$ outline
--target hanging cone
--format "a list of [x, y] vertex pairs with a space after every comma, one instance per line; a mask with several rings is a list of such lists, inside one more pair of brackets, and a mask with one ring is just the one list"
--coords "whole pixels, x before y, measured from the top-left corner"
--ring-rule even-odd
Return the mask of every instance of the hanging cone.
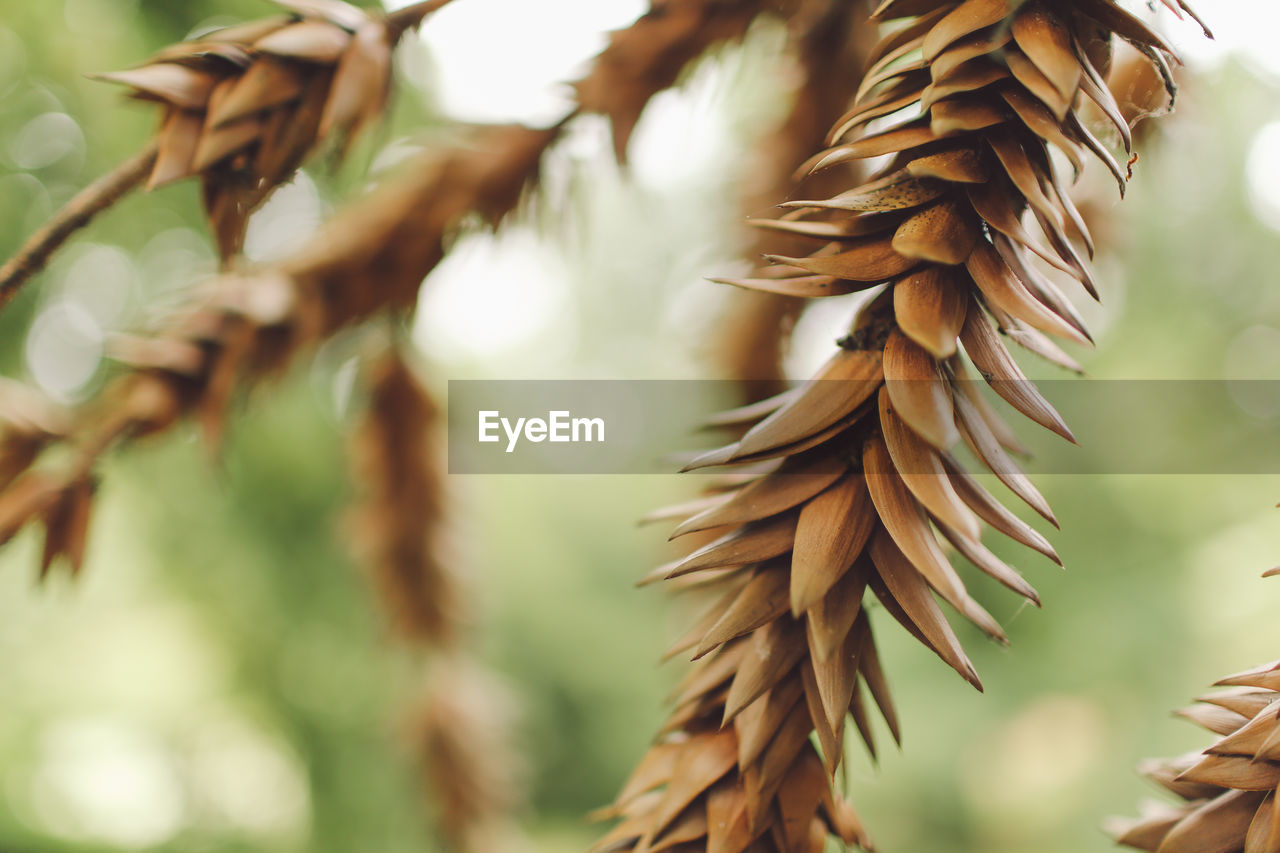
[[465, 655], [434, 659], [425, 692], [409, 723], [420, 756], [424, 779], [431, 793], [440, 836], [451, 853], [484, 853], [522, 850], [526, 847], [514, 825], [512, 817], [520, 805], [522, 769], [514, 759], [510, 741], [512, 699], [487, 671]]
[[398, 348], [390, 347], [371, 364], [365, 383], [369, 390], [368, 411], [352, 437], [353, 479], [362, 497], [350, 516], [350, 533], [359, 561], [379, 593], [394, 628], [403, 638], [435, 648], [450, 649], [460, 641], [465, 617], [461, 584], [449, 552], [450, 538], [446, 529], [445, 468], [442, 414]]
[[[1160, 64], [1170, 52], [1160, 36], [1112, 2], [885, 0], [873, 18], [914, 17], [875, 46], [855, 103], [808, 166], [817, 172], [879, 156], [887, 162], [864, 182], [831, 195], [787, 202], [790, 213], [767, 226], [806, 240], [815, 250], [770, 258], [774, 266], [734, 284], [749, 289], [814, 296], [880, 288], [859, 311], [833, 357], [810, 383], [773, 401], [721, 419], [747, 427], [735, 442], [695, 459], [688, 468], [769, 463], [766, 473], [745, 479], [681, 533], [711, 527], [721, 538], [655, 573], [723, 593], [686, 646], [700, 658], [678, 689], [663, 733], [605, 816], [620, 820], [596, 851], [822, 851], [829, 835], [867, 849], [869, 841], [855, 814], [833, 793], [831, 781], [842, 758], [846, 712], [873, 753], [870, 704], [874, 703], [896, 740], [899, 726], [862, 602], [869, 589], [898, 622], [976, 688], [982, 684], [939, 605], [939, 599], [1000, 643], [1006, 640], [1000, 625], [970, 596], [941, 539], [981, 570], [1036, 604], [1035, 589], [980, 542], [984, 522], [1032, 549], [1053, 556], [1045, 541], [976, 486], [952, 453], [962, 441], [1021, 498], [1052, 522], [1047, 504], [1006, 453], [1019, 445], [968, 376], [970, 361], [995, 392], [1028, 418], [1069, 439], [1071, 430], [1017, 367], [999, 333], [1044, 353], [1049, 336], [1088, 343], [1087, 333], [1042, 267], [1046, 265], [1094, 290], [1087, 264], [1089, 238], [1050, 156], [1050, 145], [1062, 149], [1068, 162], [1092, 152], [1124, 183], [1125, 171], [1076, 115], [1107, 71], [1113, 35], [1130, 42]], [[790, 482], [820, 471], [830, 475], [811, 490]]]

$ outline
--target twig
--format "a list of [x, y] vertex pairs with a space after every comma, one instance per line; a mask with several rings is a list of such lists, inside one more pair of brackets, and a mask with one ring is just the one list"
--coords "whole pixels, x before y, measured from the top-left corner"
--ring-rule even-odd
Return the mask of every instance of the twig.
[[141, 151], [81, 191], [32, 236], [13, 257], [0, 268], [0, 309], [8, 304], [27, 281], [43, 267], [53, 253], [77, 231], [83, 228], [100, 212], [112, 205], [144, 180], [154, 164], [157, 154], [157, 145], [153, 141]]

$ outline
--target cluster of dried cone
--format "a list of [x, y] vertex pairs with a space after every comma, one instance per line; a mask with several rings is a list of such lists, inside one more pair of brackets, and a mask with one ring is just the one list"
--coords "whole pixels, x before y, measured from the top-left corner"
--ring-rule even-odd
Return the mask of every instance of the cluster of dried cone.
[[[111, 355], [130, 368], [89, 411], [70, 418], [6, 389], [0, 445], [0, 538], [6, 539], [31, 520], [46, 527], [42, 575], [62, 556], [76, 572], [83, 560], [97, 458], [114, 444], [170, 428], [182, 414], [196, 413], [212, 446], [218, 446], [230, 398], [238, 387], [268, 378], [323, 337], [386, 308], [394, 313], [412, 306], [422, 275], [441, 257], [447, 230], [466, 211], [511, 206], [536, 163], [546, 134], [511, 130], [504, 139], [534, 142], [493, 157], [489, 144], [433, 158], [400, 184], [350, 211], [317, 248], [275, 270], [219, 279], [159, 336], [116, 339]], [[312, 149], [331, 137], [344, 141], [383, 109], [390, 77], [390, 51], [398, 35], [444, 1], [422, 3], [386, 19], [334, 0], [288, 0], [289, 15], [224, 30], [167, 49], [141, 68], [102, 77], [131, 86], [137, 97], [160, 102], [164, 116], [157, 139], [115, 182], [122, 190], [145, 170], [149, 188], [194, 175], [202, 181], [207, 214], [224, 264], [236, 261], [250, 212], [293, 173]], [[446, 551], [437, 410], [398, 346], [387, 345], [368, 371], [368, 409], [351, 448], [362, 498], [351, 524], [362, 562], [385, 600], [395, 629], [425, 656], [431, 680], [410, 721], [424, 770], [440, 808], [439, 831], [449, 848], [463, 853], [493, 849], [511, 841], [508, 823], [518, 797], [502, 718], [492, 718], [493, 689], [483, 668], [467, 652], [460, 584]], [[28, 470], [48, 444], [75, 443], [69, 466]], [[419, 195], [432, 195], [436, 208], [413, 215]]]
[[980, 543], [984, 523], [1033, 550], [1057, 559], [1045, 538], [1005, 508], [959, 465], [951, 451], [961, 441], [1018, 496], [1052, 523], [1049, 507], [1008, 455], [1019, 445], [971, 380], [960, 348], [995, 392], [1032, 420], [1070, 439], [1066, 424], [1017, 368], [1001, 336], [1069, 368], [1073, 363], [1048, 336], [1087, 343], [1088, 331], [1043, 266], [1094, 289], [1086, 262], [1093, 243], [1049, 151], [1052, 146], [1076, 172], [1092, 152], [1124, 186], [1128, 172], [1078, 117], [1084, 101], [1097, 105], [1127, 150], [1130, 130], [1105, 82], [1114, 36], [1127, 41], [1166, 71], [1171, 50], [1159, 35], [1111, 1], [885, 0], [874, 19], [912, 18], [876, 45], [854, 104], [810, 166], [815, 170], [878, 156], [888, 161], [869, 180], [829, 198], [789, 202], [792, 213], [761, 225], [811, 239], [816, 248], [804, 257], [777, 257], [758, 277], [729, 282], [745, 288], [796, 297], [824, 297], [886, 286], [861, 308], [840, 348], [812, 382], [719, 419], [744, 430], [737, 441], [695, 459], [689, 467], [740, 466], [720, 479], [704, 502], [670, 512], [685, 517], [675, 536], [711, 530], [722, 535], [649, 576], [714, 592], [719, 598], [671, 652], [692, 652], [698, 660], [679, 688], [669, 720], [606, 816], [620, 819], [595, 851], [822, 851], [830, 835], [867, 848], [863, 825], [832, 788], [848, 715], [871, 746], [867, 690], [896, 739], [899, 729], [862, 601], [868, 591], [912, 634], [977, 687], [978, 677], [936, 601], [935, 594], [998, 641], [1006, 638], [996, 621], [969, 595], [937, 536], [985, 573], [1037, 604], [1033, 587]]
[[[188, 305], [146, 336], [113, 340], [109, 355], [128, 370], [54, 432], [38, 428], [31, 406], [5, 405], [0, 425], [0, 544], [31, 523], [42, 523], [54, 534], [53, 517], [77, 518], [69, 535], [50, 535], [48, 562], [65, 555], [78, 571], [83, 552], [64, 541], [83, 539], [94, 468], [100, 456], [118, 444], [167, 430], [194, 413], [216, 446], [231, 397], [273, 377], [336, 332], [386, 314], [413, 310], [422, 281], [439, 264], [459, 224], [476, 216], [493, 226], [512, 211], [537, 178], [541, 155], [558, 139], [564, 123], [546, 130], [506, 125], [474, 128], [463, 144], [428, 148], [390, 181], [342, 209], [303, 250], [270, 267], [223, 275], [198, 291]], [[133, 87], [137, 96], [160, 103], [164, 118], [157, 138], [143, 153], [81, 194], [0, 270], [0, 305], [14, 294], [70, 235], [148, 176], [153, 185], [195, 174], [206, 184], [206, 198], [237, 198], [229, 208], [210, 208], [211, 224], [226, 260], [234, 260], [249, 213], [328, 134], [350, 135], [386, 101], [386, 66], [381, 49], [449, 0], [424, 0], [379, 19], [338, 0], [284, 0], [292, 14], [221, 31], [166, 49], [140, 69], [102, 76]], [[648, 13], [617, 34], [576, 87], [581, 109], [610, 116], [621, 150], [648, 99], [675, 80], [680, 68], [720, 42], [742, 36], [757, 17], [774, 8], [764, 0], [656, 0]], [[72, 444], [72, 463], [60, 470], [30, 470], [44, 449]]]
[[[538, 161], [561, 129], [479, 128], [465, 146], [426, 151], [399, 178], [342, 211], [305, 250], [270, 268], [219, 277], [150, 337], [115, 339], [110, 355], [127, 369], [102, 394], [74, 414], [60, 413], [25, 395], [0, 398], [0, 543], [31, 523], [45, 528], [44, 574], [61, 557], [76, 573], [82, 564], [98, 459], [114, 446], [169, 430], [186, 415], [198, 418], [212, 447], [218, 446], [232, 395], [272, 377], [339, 329], [413, 308], [421, 280], [444, 255], [450, 234], [464, 217], [477, 215], [494, 224], [515, 207], [525, 187], [536, 180]], [[201, 180], [211, 228], [225, 265], [236, 265], [249, 214], [326, 139], [344, 141], [380, 112], [387, 98], [390, 50], [402, 32], [448, 0], [429, 0], [380, 18], [335, 0], [284, 0], [288, 15], [212, 33], [164, 50], [141, 68], [102, 77], [131, 87], [136, 97], [160, 104], [163, 119], [155, 142], [121, 168], [80, 195], [0, 271], [0, 302], [10, 297], [68, 236], [142, 181], [153, 187], [191, 176]], [[458, 581], [441, 549], [442, 474], [429, 446], [437, 412], [401, 353], [392, 347], [368, 371], [369, 410], [355, 440], [356, 478], [364, 493], [352, 525], [363, 561], [385, 598], [398, 631], [430, 656], [431, 683], [412, 721], [440, 809], [440, 830], [453, 850], [503, 849], [513, 789], [499, 709], [506, 704], [464, 648]], [[611, 117], [620, 152], [646, 101], [712, 45], [742, 35], [754, 19], [775, 6], [762, 0], [656, 0], [650, 12], [618, 34], [577, 87], [582, 107]], [[44, 451], [61, 444], [72, 450], [61, 466], [35, 465]], [[803, 0], [796, 8], [825, 9], [828, 0]]]
[[[1052, 522], [1048, 506], [1008, 456], [1019, 445], [967, 377], [960, 348], [997, 393], [1033, 420], [1068, 437], [1066, 425], [1017, 369], [999, 334], [1062, 365], [1075, 365], [1047, 336], [1087, 341], [1082, 322], [1044, 269], [1055, 269], [1094, 290], [1086, 264], [1092, 242], [1049, 152], [1052, 146], [1075, 171], [1092, 152], [1124, 186], [1127, 170], [1078, 117], [1087, 101], [1109, 119], [1126, 151], [1131, 140], [1124, 115], [1104, 83], [1113, 36], [1131, 43], [1168, 81], [1167, 44], [1110, 0], [886, 0], [876, 18], [912, 20], [874, 46], [853, 107], [812, 165], [817, 171], [874, 157], [889, 161], [868, 182], [819, 200], [792, 202], [792, 213], [764, 226], [816, 250], [785, 257], [740, 287], [788, 298], [822, 297], [888, 285], [862, 308], [838, 351], [814, 382], [721, 418], [742, 437], [695, 464], [742, 466], [686, 517], [677, 534], [715, 532], [720, 537], [653, 575], [715, 592], [719, 600], [672, 651], [698, 655], [661, 736], [607, 814], [621, 819], [598, 850], [816, 851], [831, 834], [865, 847], [870, 843], [852, 810], [832, 789], [848, 713], [870, 747], [869, 694], [896, 739], [899, 729], [862, 601], [868, 590], [913, 634], [976, 686], [978, 678], [934, 598], [936, 594], [999, 640], [1004, 633], [966, 591], [935, 533], [979, 568], [1034, 602], [1035, 590], [980, 543], [983, 523], [1056, 560], [1050, 544], [964, 473], [949, 451], [962, 440], [1012, 491]], [[114, 443], [168, 428], [183, 414], [197, 413], [216, 438], [232, 391], [259, 382], [341, 327], [414, 304], [419, 281], [443, 257], [447, 235], [468, 212], [496, 221], [513, 208], [558, 129], [494, 128], [473, 148], [429, 153], [401, 180], [345, 211], [309, 249], [271, 269], [217, 280], [208, 297], [153, 339], [124, 342], [115, 352], [131, 369], [87, 414], [73, 419], [8, 417], [1, 454], [0, 540], [34, 520], [46, 526], [46, 566], [61, 554], [80, 564], [96, 458]], [[165, 119], [152, 153], [140, 160], [153, 185], [197, 174], [220, 250], [227, 260], [238, 253], [247, 215], [323, 138], [353, 134], [385, 102], [390, 49], [407, 20], [375, 19], [334, 0], [288, 0], [291, 15], [167, 50], [145, 67], [112, 77], [162, 105]], [[772, 9], [856, 26], [839, 0], [655, 0], [651, 12], [619, 34], [577, 88], [582, 108], [611, 116], [620, 153], [645, 101], [711, 44], [741, 35], [757, 16]], [[401, 441], [427, 413], [401, 363], [385, 365], [365, 441]], [[393, 585], [434, 552], [400, 526], [364, 525], [372, 568]], [[423, 712], [429, 760], [445, 768], [475, 765], [460, 706], [437, 702]], [[408, 498], [431, 504], [430, 470], [398, 471], [385, 453], [364, 455], [371, 507]], [[401, 625], [437, 646], [454, 631], [436, 600], [400, 613]], [[65, 471], [27, 470], [43, 447], [72, 439], [78, 450]], [[445, 792], [473, 803], [495, 798], [490, 789], [456, 786]], [[459, 847], [493, 848], [491, 839], [458, 827]], [[449, 594], [443, 583], [416, 588], [414, 596]], [[450, 813], [461, 819], [471, 806], [455, 802]]]
[[1144, 769], [1145, 775], [1183, 800], [1179, 806], [1155, 806], [1141, 820], [1117, 821], [1113, 829], [1117, 841], [1127, 846], [1156, 853], [1278, 853], [1280, 849], [1280, 809], [1275, 801], [1280, 794], [1280, 689], [1280, 662], [1274, 662], [1221, 680], [1216, 685], [1228, 689], [1200, 697], [1197, 704], [1179, 713], [1220, 737], [1210, 749], [1172, 760], [1150, 762]]
[[390, 344], [372, 360], [366, 381], [370, 393], [364, 418], [352, 438], [353, 478], [362, 496], [349, 521], [359, 560], [383, 599], [384, 607], [397, 634], [426, 658], [427, 682], [409, 720], [410, 735], [420, 753], [423, 774], [433, 796], [439, 832], [451, 852], [474, 853], [509, 848], [516, 836], [511, 821], [520, 799], [509, 733], [508, 700], [468, 647], [467, 597], [447, 521], [449, 516], [442, 413], [399, 347]]

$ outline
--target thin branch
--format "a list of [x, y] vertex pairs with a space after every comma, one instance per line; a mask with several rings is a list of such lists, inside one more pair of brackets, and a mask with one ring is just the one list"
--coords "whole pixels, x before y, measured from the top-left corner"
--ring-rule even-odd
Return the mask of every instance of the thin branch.
[[23, 285], [44, 266], [52, 254], [77, 231], [85, 227], [100, 212], [111, 206], [143, 181], [150, 172], [157, 155], [157, 146], [154, 142], [81, 191], [32, 236], [13, 257], [0, 268], [0, 309], [8, 304]]

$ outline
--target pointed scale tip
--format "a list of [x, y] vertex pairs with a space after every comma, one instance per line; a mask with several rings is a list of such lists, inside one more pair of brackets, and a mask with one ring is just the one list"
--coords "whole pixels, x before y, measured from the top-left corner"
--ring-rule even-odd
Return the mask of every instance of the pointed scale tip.
[[722, 465], [732, 461], [736, 455], [738, 448], [738, 444], [734, 443], [702, 453], [686, 464], [680, 469], [680, 473], [687, 473], [697, 469]]
[[639, 580], [635, 582], [634, 586], [639, 589], [653, 584], [662, 580], [671, 579], [669, 574], [680, 561], [672, 561], [661, 565], [651, 571]]

